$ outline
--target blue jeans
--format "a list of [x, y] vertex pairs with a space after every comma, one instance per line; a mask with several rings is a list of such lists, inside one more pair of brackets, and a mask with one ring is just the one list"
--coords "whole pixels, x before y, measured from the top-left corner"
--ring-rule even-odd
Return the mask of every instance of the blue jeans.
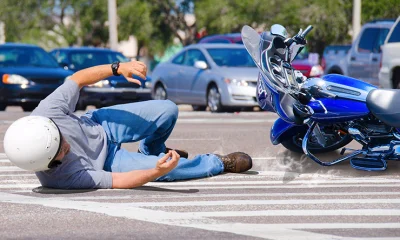
[[[174, 127], [178, 117], [178, 108], [174, 103], [168, 100], [154, 100], [113, 106], [99, 109], [92, 112], [92, 120], [102, 125], [107, 135], [108, 141], [108, 155], [104, 166], [104, 170], [114, 172], [126, 172], [134, 170], [150, 169], [155, 167], [158, 160], [163, 156], [166, 149], [165, 142], [170, 135]], [[192, 161], [181, 157], [177, 167], [167, 174], [155, 180], [158, 181], [169, 181], [189, 179], [207, 177], [219, 174], [224, 170], [223, 162], [214, 154], [197, 155]], [[141, 153], [135, 152], [130, 152], [120, 147], [122, 143], [134, 142], [141, 140], [139, 147]]]

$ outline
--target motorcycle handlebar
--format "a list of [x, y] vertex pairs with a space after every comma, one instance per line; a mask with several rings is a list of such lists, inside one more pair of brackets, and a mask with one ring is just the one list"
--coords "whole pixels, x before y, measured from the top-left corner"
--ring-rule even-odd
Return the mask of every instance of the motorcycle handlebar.
[[300, 36], [300, 37], [304, 38], [313, 28], [312, 24], [311, 26], [310, 24], [302, 33]]

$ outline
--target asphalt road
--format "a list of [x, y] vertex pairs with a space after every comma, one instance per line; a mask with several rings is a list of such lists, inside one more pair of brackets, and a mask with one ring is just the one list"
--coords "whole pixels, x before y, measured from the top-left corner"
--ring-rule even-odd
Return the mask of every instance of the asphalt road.
[[[165, 183], [153, 182], [139, 188], [128, 190], [103, 190], [73, 191], [42, 189], [34, 174], [20, 169], [9, 162], [4, 152], [2, 139], [7, 128], [15, 119], [27, 115], [18, 108], [9, 108], [0, 115], [0, 239], [188, 239], [286, 239], [290, 240], [351, 239], [400, 239], [400, 163], [393, 161], [385, 172], [366, 172], [352, 169], [347, 161], [332, 167], [322, 167], [301, 155], [288, 152], [281, 146], [273, 146], [269, 140], [269, 130], [275, 119], [275, 114], [263, 112], [251, 112], [212, 114], [208, 112], [192, 112], [185, 106], [180, 106], [180, 115], [175, 129], [167, 143], [169, 147], [187, 149], [190, 153], [189, 158], [201, 153], [216, 153], [225, 154], [236, 151], [243, 151], [250, 154], [254, 159], [253, 169], [243, 174], [225, 174], [205, 179]], [[324, 160], [331, 160], [339, 156], [338, 151], [330, 154], [318, 155]], [[138, 143], [124, 145], [128, 150], [136, 151]], [[350, 147], [358, 147], [353, 142]]]

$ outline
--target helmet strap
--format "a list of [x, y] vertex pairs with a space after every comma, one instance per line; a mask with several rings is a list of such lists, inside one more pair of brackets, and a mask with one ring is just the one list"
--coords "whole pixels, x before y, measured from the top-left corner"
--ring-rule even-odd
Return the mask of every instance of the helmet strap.
[[59, 154], [61, 149], [63, 138], [60, 130], [56, 123], [50, 118], [50, 119], [56, 126], [59, 133], [60, 139], [60, 141], [57, 152], [56, 153], [52, 160], [49, 162], [48, 167], [50, 169], [54, 168], [58, 166], [62, 163], [60, 160], [56, 160], [56, 158]]

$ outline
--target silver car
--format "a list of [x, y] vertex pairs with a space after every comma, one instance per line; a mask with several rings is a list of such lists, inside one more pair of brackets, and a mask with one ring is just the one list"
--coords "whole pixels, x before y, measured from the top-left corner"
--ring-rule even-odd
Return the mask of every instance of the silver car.
[[186, 47], [168, 61], [160, 64], [155, 68], [152, 74], [152, 95], [153, 99], [169, 99], [177, 104], [191, 104], [195, 110], [205, 110], [207, 105], [212, 112], [220, 112], [230, 108], [243, 107], [253, 107], [258, 105], [256, 98], [256, 87], [258, 74], [258, 70], [243, 45], [229, 44], [194, 44]]

